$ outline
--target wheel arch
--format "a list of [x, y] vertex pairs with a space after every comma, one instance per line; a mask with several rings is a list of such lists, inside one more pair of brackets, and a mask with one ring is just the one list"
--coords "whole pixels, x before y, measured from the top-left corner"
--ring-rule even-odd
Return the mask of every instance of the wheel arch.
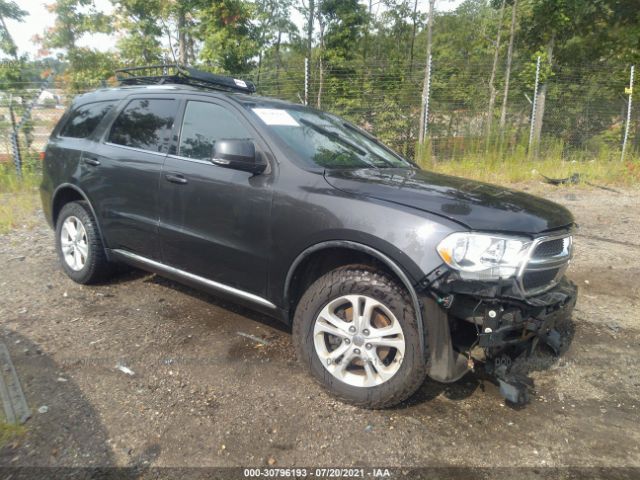
[[[364, 262], [369, 264], [378, 265], [389, 272], [405, 287], [409, 294], [416, 314], [420, 339], [419, 339], [421, 351], [425, 352], [424, 339], [424, 328], [422, 310], [418, 295], [409, 275], [400, 264], [384, 253], [368, 245], [353, 241], [343, 240], [334, 240], [317, 243], [307, 248], [296, 257], [289, 269], [286, 276], [284, 290], [284, 302], [289, 312], [288, 319], [290, 323], [297, 303], [304, 290], [305, 282], [300, 282], [299, 288], [302, 292], [297, 291], [293, 280], [298, 279], [314, 266], [314, 260], [323, 257], [328, 259], [327, 255], [338, 251], [352, 254], [349, 262], [341, 261], [342, 257], [335, 258], [327, 264], [336, 268], [342, 265], [363, 263], [364, 259], [370, 259], [374, 262]], [[319, 274], [314, 277], [319, 279]]]
[[51, 209], [51, 216], [54, 230], [56, 228], [58, 217], [63, 207], [68, 203], [75, 201], [85, 201], [87, 204], [95, 221], [100, 236], [104, 242], [104, 237], [98, 217], [91, 201], [84, 191], [76, 185], [68, 183], [65, 183], [58, 186], [55, 190], [52, 196]]

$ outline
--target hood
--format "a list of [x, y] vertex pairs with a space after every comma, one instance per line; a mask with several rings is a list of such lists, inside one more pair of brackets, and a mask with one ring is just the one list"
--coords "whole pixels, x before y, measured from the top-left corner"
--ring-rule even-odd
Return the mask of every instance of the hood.
[[532, 195], [485, 183], [414, 169], [342, 169], [326, 170], [325, 175], [326, 181], [335, 188], [349, 193], [387, 201], [411, 207], [447, 218], [463, 225], [472, 230], [534, 234], [569, 226], [574, 222], [572, 214], [562, 206], [547, 200]]

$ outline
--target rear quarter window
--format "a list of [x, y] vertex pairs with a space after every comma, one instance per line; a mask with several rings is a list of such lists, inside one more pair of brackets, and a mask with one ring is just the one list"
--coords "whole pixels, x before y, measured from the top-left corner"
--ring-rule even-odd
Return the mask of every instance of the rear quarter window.
[[90, 136], [104, 117], [117, 102], [115, 101], [104, 101], [81, 105], [71, 111], [60, 131], [59, 136], [63, 137], [78, 138], [86, 138]]

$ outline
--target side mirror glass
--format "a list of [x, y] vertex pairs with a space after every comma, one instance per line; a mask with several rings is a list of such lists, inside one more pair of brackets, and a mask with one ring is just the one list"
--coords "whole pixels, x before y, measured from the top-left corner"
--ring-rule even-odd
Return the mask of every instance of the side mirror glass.
[[266, 163], [261, 156], [257, 155], [254, 143], [250, 140], [235, 139], [223, 140], [216, 141], [211, 162], [221, 167], [239, 170], [257, 174], [262, 173], [266, 168]]

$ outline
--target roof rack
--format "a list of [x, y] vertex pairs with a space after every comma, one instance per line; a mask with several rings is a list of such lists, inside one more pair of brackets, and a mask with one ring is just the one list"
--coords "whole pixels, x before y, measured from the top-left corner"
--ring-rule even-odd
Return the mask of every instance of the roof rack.
[[124, 68], [115, 70], [116, 78], [122, 85], [149, 85], [176, 84], [187, 85], [216, 90], [252, 93], [256, 91], [255, 85], [251, 82], [220, 75], [210, 73], [177, 64], [166, 64], [164, 65], [156, 65]]

